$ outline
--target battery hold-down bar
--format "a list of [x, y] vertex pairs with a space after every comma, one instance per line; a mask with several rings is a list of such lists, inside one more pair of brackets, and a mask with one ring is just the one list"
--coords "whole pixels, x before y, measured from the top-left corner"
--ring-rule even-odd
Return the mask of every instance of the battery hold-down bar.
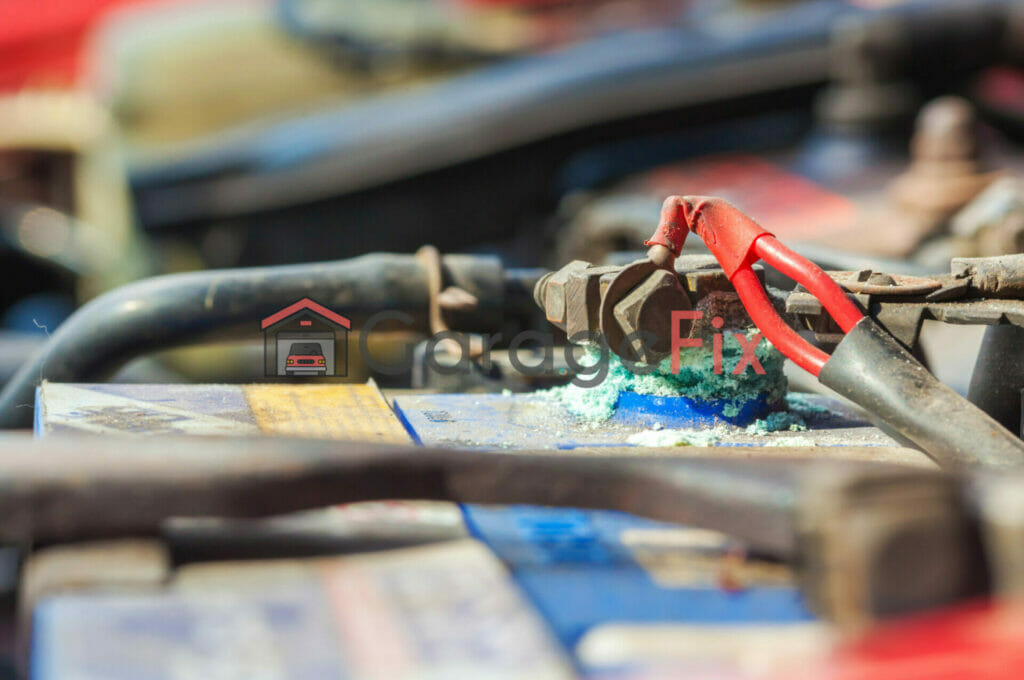
[[[782, 353], [829, 387], [863, 407], [880, 427], [903, 442], [919, 448], [945, 467], [983, 466], [996, 467], [1018, 467], [1024, 465], [1024, 443], [995, 420], [942, 383], [856, 305], [827, 273], [810, 261], [792, 251], [736, 207], [717, 197], [671, 196], [664, 203], [658, 228], [648, 242], [648, 257], [657, 265], [672, 270], [690, 231], [698, 235], [718, 260], [756, 326]], [[779, 316], [751, 267], [759, 259], [802, 285], [820, 301], [846, 335], [831, 356], [807, 342]]]

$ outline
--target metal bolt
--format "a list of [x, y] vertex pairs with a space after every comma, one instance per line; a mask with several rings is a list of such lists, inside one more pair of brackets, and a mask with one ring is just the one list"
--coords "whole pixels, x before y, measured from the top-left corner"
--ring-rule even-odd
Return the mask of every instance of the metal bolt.
[[997, 177], [995, 173], [985, 171], [979, 159], [979, 139], [974, 109], [967, 100], [947, 95], [934, 100], [922, 108], [917, 118], [915, 132], [911, 142], [912, 163], [906, 172], [892, 180], [889, 192], [897, 207], [911, 217], [934, 229], [966, 205]]
[[547, 320], [560, 327], [564, 327], [566, 314], [566, 286], [571, 272], [583, 270], [590, 266], [588, 262], [577, 260], [571, 262], [555, 272], [540, 279], [535, 290], [535, 298], [540, 304], [543, 300], [543, 306]]
[[[632, 347], [639, 360], [652, 365], [669, 355], [672, 335], [671, 311], [692, 309], [690, 300], [675, 274], [664, 270], [657, 270], [627, 294], [614, 306], [614, 316], [626, 335], [635, 337]], [[612, 348], [615, 352], [620, 348]]]
[[534, 301], [542, 310], [546, 307], [545, 302], [547, 281], [548, 282], [553, 274], [553, 272], [547, 272], [540, 277], [536, 283], [533, 292]]
[[944, 96], [931, 101], [922, 108], [915, 124], [915, 132], [911, 142], [911, 151], [915, 162], [937, 162], [972, 161], [978, 157], [978, 136], [976, 115], [970, 103], [960, 97]]
[[[598, 266], [570, 272], [565, 288], [566, 311], [565, 318], [565, 331], [569, 338], [580, 337], [587, 331], [599, 332], [599, 322], [601, 303], [601, 276], [614, 274], [622, 269], [617, 266]], [[588, 342], [580, 342], [576, 344], [591, 344]]]

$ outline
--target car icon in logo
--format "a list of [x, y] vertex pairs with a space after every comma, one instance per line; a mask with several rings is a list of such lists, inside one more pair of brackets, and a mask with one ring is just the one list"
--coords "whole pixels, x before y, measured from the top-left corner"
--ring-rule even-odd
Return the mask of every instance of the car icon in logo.
[[319, 378], [329, 376], [343, 377], [347, 376], [348, 338], [351, 322], [348, 318], [308, 298], [303, 298], [274, 312], [260, 321], [260, 328], [264, 338], [264, 367], [266, 376]]
[[324, 376], [327, 370], [326, 363], [320, 343], [292, 343], [286, 360], [285, 370], [287, 375], [296, 376], [311, 375]]

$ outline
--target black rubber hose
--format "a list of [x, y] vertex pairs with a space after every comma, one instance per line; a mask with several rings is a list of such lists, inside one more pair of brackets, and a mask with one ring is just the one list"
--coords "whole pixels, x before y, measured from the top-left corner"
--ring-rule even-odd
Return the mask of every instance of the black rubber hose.
[[1021, 433], [1022, 395], [1024, 388], [1024, 328], [1011, 325], [996, 325], [988, 327], [974, 368], [968, 392], [968, 399], [1008, 429], [1017, 433]]
[[[865, 12], [838, 2], [795, 3], [713, 36], [671, 24], [635, 31], [618, 31], [568, 47], [514, 59], [422, 87], [385, 94], [267, 126], [249, 125], [205, 141], [202, 152], [134, 164], [132, 182], [142, 222], [151, 228], [253, 213], [364, 190], [567, 134], [585, 140], [603, 125], [662, 112], [718, 104], [759, 94], [819, 86], [829, 79], [829, 40], [842, 18], [896, 18], [904, 28], [899, 56], [912, 62], [906, 76], [914, 80], [938, 72], [944, 84], [998, 59], [1007, 9], [1001, 0], [937, 0], [931, 3], [903, 3], [881, 12]], [[959, 57], [934, 68], [936, 58], [953, 52]]]
[[[403, 329], [427, 331], [428, 290], [426, 274], [413, 255], [373, 254], [347, 260], [325, 263], [207, 271], [169, 275], [139, 281], [108, 292], [84, 305], [59, 327], [42, 348], [13, 377], [0, 394], [0, 429], [30, 427], [34, 419], [34, 388], [43, 380], [73, 382], [105, 380], [131, 359], [153, 351], [215, 339], [259, 339], [261, 319], [307, 296], [349, 318], [355, 330], [376, 312], [395, 310], [409, 314], [412, 323]], [[480, 304], [471, 315], [480, 328], [459, 326], [460, 330], [493, 329], [501, 325], [505, 283], [500, 261], [490, 256], [446, 256], [443, 261], [452, 281], [477, 297]]]
[[819, 375], [820, 382], [863, 407], [876, 424], [926, 453], [943, 467], [954, 468], [977, 466], [1013, 468], [1024, 466], [1024, 442], [979, 408], [939, 381], [894, 339], [866, 316], [838, 345]]

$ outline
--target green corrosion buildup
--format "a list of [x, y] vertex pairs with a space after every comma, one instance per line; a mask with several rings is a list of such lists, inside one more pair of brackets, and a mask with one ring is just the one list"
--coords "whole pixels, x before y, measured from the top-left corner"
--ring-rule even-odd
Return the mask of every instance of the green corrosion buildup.
[[[763, 373], [756, 372], [749, 364], [738, 376], [731, 373], [744, 352], [730, 332], [723, 336], [722, 359], [723, 370], [716, 374], [710, 339], [706, 340], [703, 347], [683, 348], [680, 352], [680, 371], [673, 375], [670, 358], [663, 360], [652, 373], [644, 375], [631, 372], [616, 355], [608, 353], [605, 360], [609, 362], [607, 377], [597, 385], [586, 387], [572, 384], [547, 390], [546, 396], [558, 401], [572, 414], [584, 421], [595, 424], [608, 420], [613, 416], [620, 392], [631, 391], [640, 394], [668, 397], [684, 396], [697, 401], [725, 401], [723, 416], [732, 417], [739, 413], [745, 404], [766, 395], [768, 403], [774, 406], [783, 404], [788, 383], [783, 372], [784, 357], [766, 340], [762, 340], [755, 350], [755, 355], [763, 368]], [[600, 351], [590, 349], [579, 364], [593, 367], [603, 359]], [[594, 374], [589, 372], [583, 379], [589, 382]], [[755, 331], [748, 331], [749, 338]]]
[[799, 415], [790, 411], [779, 411], [768, 414], [764, 419], [759, 419], [750, 425], [745, 430], [747, 434], [753, 434], [757, 435], [782, 431], [806, 431], [807, 427], [802, 417]]

